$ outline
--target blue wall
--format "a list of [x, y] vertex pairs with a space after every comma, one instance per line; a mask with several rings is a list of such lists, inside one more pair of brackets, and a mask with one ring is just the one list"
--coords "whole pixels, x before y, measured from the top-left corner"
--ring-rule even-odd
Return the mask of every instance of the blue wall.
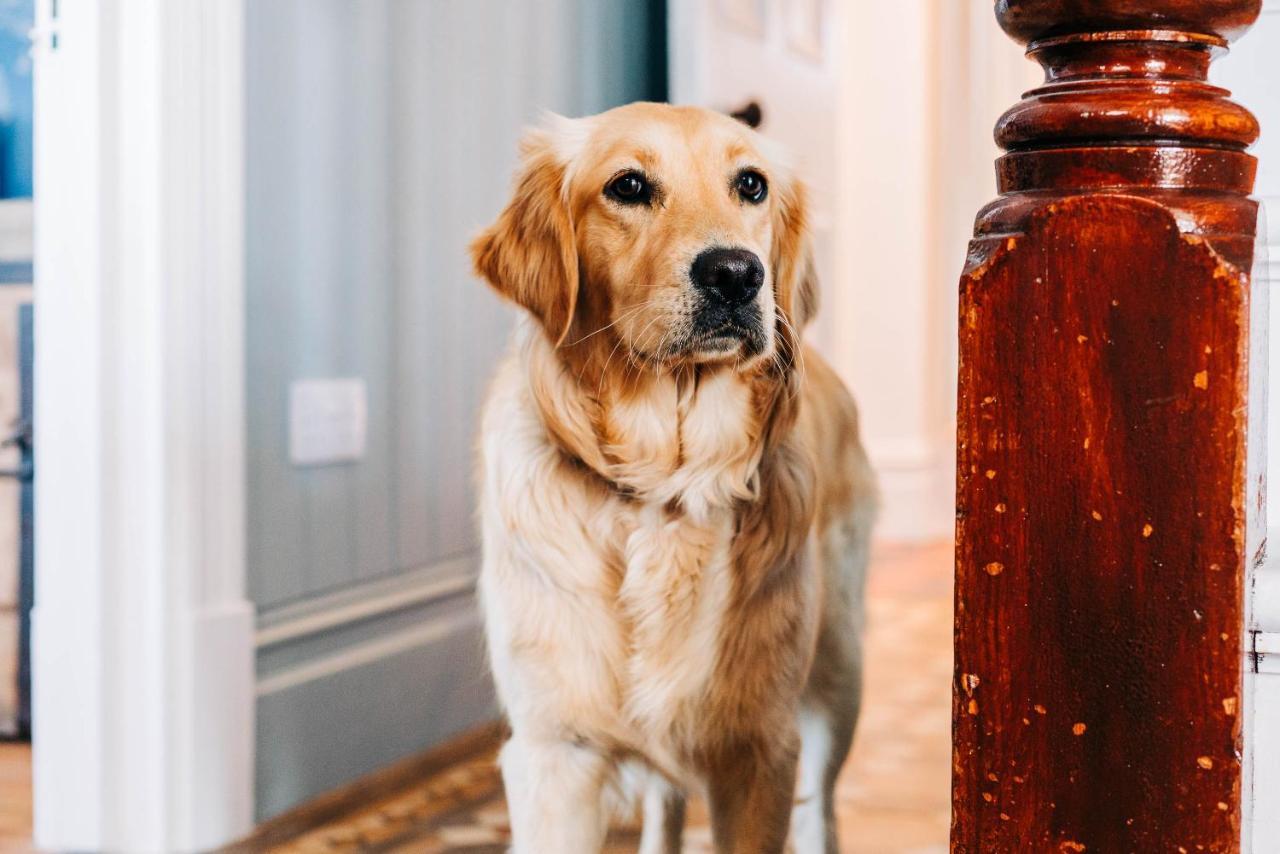
[[0, 198], [30, 198], [32, 191], [32, 63], [28, 34], [34, 23], [33, 0], [0, 0]]
[[[351, 610], [348, 605], [408, 596], [412, 604], [262, 644], [258, 652], [257, 815], [268, 817], [361, 774], [442, 741], [495, 713], [470, 590], [478, 562], [474, 521], [473, 452], [477, 410], [514, 313], [471, 275], [466, 246], [472, 235], [496, 216], [509, 192], [520, 130], [546, 108], [575, 116], [666, 93], [660, 6], [635, 0], [250, 0], [246, 20], [247, 531], [249, 590], [265, 631]], [[290, 381], [322, 377], [360, 377], [367, 386], [369, 442], [359, 462], [310, 468], [290, 465], [286, 401]]]

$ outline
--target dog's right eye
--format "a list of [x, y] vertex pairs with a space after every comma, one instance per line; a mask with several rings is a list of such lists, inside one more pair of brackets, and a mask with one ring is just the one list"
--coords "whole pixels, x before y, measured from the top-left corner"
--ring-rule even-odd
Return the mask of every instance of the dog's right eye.
[[605, 194], [615, 200], [624, 204], [648, 204], [651, 198], [652, 192], [651, 187], [643, 175], [637, 172], [629, 171], [615, 177], [605, 186]]

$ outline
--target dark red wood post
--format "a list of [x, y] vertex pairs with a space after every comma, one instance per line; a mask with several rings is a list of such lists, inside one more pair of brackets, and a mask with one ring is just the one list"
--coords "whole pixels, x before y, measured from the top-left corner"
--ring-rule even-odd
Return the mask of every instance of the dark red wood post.
[[1251, 193], [1256, 162], [1245, 151], [1259, 133], [1253, 116], [1205, 81], [1211, 60], [1255, 20], [1261, 0], [1000, 0], [998, 21], [1045, 69], [1046, 81], [1006, 113], [997, 125], [999, 198], [980, 212], [961, 284], [954, 702], [953, 852], [1236, 852], [1240, 842], [1243, 592], [1260, 511], [1260, 392], [1266, 357], [1249, 360], [1262, 338], [1250, 322], [1265, 303], [1250, 290], [1257, 212]]

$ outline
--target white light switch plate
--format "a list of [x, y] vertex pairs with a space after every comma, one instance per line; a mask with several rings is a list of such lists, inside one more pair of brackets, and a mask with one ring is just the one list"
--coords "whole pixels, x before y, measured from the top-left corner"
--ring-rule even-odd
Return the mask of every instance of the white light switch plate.
[[291, 463], [298, 466], [315, 466], [361, 460], [365, 452], [367, 412], [365, 382], [359, 379], [313, 379], [292, 382], [289, 391], [289, 450]]

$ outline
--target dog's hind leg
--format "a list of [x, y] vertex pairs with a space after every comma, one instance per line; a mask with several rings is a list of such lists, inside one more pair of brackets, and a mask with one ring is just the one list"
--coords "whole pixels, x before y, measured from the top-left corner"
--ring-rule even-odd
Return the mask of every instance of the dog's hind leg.
[[657, 774], [652, 774], [646, 784], [643, 800], [643, 829], [638, 854], [681, 854], [686, 804], [685, 795]]
[[835, 784], [849, 752], [861, 706], [862, 676], [863, 594], [869, 551], [872, 505], [852, 511], [842, 525], [832, 525], [820, 541], [826, 591], [823, 616], [808, 685], [797, 720], [802, 743], [795, 802], [792, 813], [791, 838], [795, 854], [838, 854], [839, 846], [835, 810]]
[[816, 666], [798, 716], [798, 727], [801, 738], [801, 754], [791, 826], [791, 837], [796, 854], [838, 854], [839, 846], [835, 812], [835, 788], [838, 776], [850, 750], [861, 704], [861, 646], [860, 633], [829, 618], [820, 631], [818, 647], [820, 667]]
[[796, 790], [791, 822], [791, 840], [795, 854], [838, 854], [839, 846], [835, 814], [835, 788], [837, 777], [849, 750], [857, 715], [856, 703], [852, 709], [827, 709], [806, 704], [799, 714], [799, 727], [802, 744]]

